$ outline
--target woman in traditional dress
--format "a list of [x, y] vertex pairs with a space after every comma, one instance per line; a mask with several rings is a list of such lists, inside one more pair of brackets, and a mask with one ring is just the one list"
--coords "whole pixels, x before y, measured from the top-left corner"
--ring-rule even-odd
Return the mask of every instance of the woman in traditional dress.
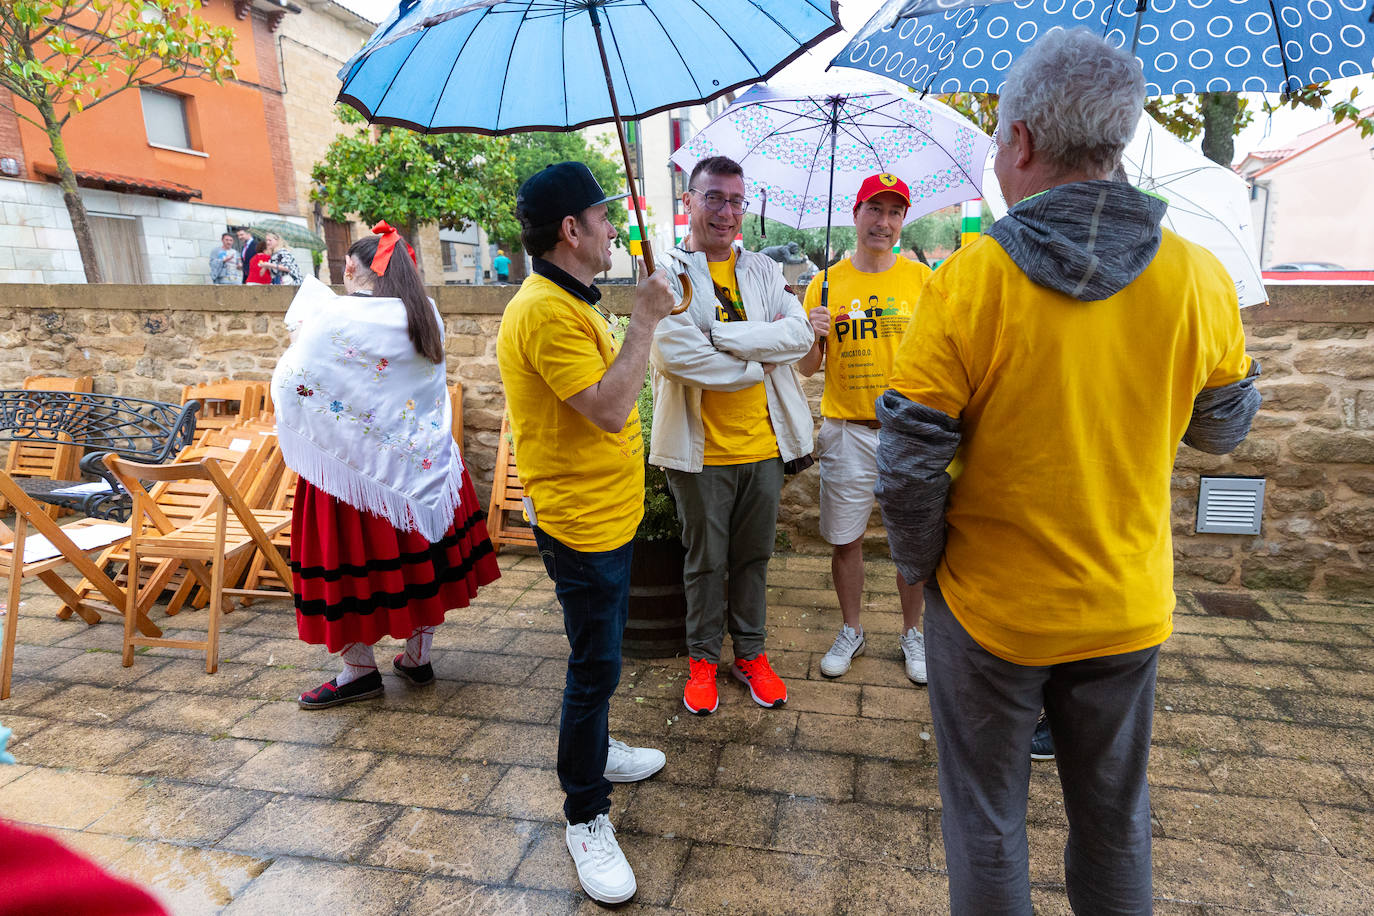
[[434, 631], [449, 609], [467, 606], [479, 587], [500, 577], [482, 510], [453, 438], [441, 325], [434, 304], [426, 297], [408, 245], [391, 226], [379, 222], [373, 234], [354, 243], [347, 254], [342, 298], [313, 278], [307, 278], [285, 317], [293, 341], [276, 368], [273, 381], [279, 440], [286, 464], [299, 474], [291, 537], [293, 584], [300, 638], [342, 655], [342, 673], [299, 698], [301, 708], [318, 709], [378, 696], [384, 687], [371, 646], [384, 635], [406, 640], [405, 650], [392, 661], [395, 673], [411, 685], [424, 686], [435, 680], [429, 654]]

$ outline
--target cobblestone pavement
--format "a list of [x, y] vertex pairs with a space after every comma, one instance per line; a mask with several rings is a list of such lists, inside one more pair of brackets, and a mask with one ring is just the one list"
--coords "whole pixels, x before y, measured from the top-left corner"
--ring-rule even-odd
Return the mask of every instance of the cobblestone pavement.
[[[55, 620], [56, 600], [37, 582], [23, 589], [13, 694], [0, 708], [19, 766], [0, 767], [0, 816], [40, 826], [111, 868], [159, 891], [176, 914], [562, 914], [600, 911], [580, 890], [562, 840], [561, 798], [553, 766], [566, 645], [552, 589], [534, 555], [503, 553], [504, 577], [437, 631], [435, 688], [413, 689], [385, 674], [386, 697], [319, 713], [298, 710], [295, 696], [333, 675], [334, 663], [323, 649], [298, 642], [289, 601], [258, 602], [226, 617], [219, 673], [207, 677], [200, 656], [182, 650], [143, 650], [129, 669], [119, 666], [120, 624]], [[639, 880], [638, 897], [618, 913], [946, 913], [947, 907], [936, 763], [926, 692], [904, 679], [897, 640], [899, 623], [891, 563], [870, 562], [866, 614], [869, 650], [842, 679], [826, 680], [817, 667], [839, 624], [826, 557], [776, 557], [770, 575], [770, 657], [792, 693], [784, 709], [761, 710], [735, 681], [722, 676], [719, 713], [696, 719], [681, 707], [684, 660], [628, 661], [610, 712], [613, 736], [665, 749], [669, 765], [650, 781], [614, 789], [612, 818]], [[1371, 913], [1374, 908], [1374, 606], [1271, 595], [1206, 612], [1209, 597], [1187, 593], [1161, 658], [1151, 773], [1158, 914]], [[1028, 817], [1036, 911], [1067, 914], [1061, 850], [1067, 832], [1053, 762], [1034, 767]], [[189, 611], [164, 621], [170, 631], [204, 628], [206, 613]], [[384, 671], [392, 654], [390, 641], [378, 649]]]

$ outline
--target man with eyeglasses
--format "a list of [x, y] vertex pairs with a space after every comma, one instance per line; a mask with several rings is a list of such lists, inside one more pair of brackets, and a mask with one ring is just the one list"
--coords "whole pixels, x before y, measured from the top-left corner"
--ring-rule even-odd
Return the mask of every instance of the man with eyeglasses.
[[684, 690], [684, 704], [694, 714], [709, 714], [718, 707], [716, 673], [727, 625], [731, 636], [734, 661], [730, 670], [759, 705], [772, 709], [786, 703], [787, 688], [771, 667], [765, 653], [767, 566], [774, 548], [779, 497], [785, 469], [800, 469], [811, 462], [813, 420], [794, 365], [815, 342], [809, 321], [775, 260], [733, 245], [747, 207], [742, 167], [727, 157], [710, 157], [696, 164], [682, 200], [690, 223], [685, 243], [668, 253], [670, 285], [681, 299], [678, 273], [686, 273], [695, 292], [688, 310], [658, 323], [651, 353], [655, 407], [649, 461], [665, 469], [683, 527], [690, 678]]
[[[838, 677], [850, 670], [852, 659], [865, 653], [866, 640], [860, 617], [864, 577], [863, 538], [876, 501], [878, 428], [874, 402], [886, 389], [897, 349], [924, 284], [933, 273], [927, 266], [894, 253], [910, 203], [908, 186], [899, 178], [887, 173], [868, 176], [859, 187], [853, 206], [857, 246], [854, 254], [829, 269], [829, 303], [822, 305], [822, 277], [815, 277], [808, 288], [805, 303], [817, 340], [797, 368], [808, 378], [824, 365], [825, 379], [817, 453], [820, 475], [820, 534], [832, 547], [832, 575], [843, 622], [832, 646], [819, 663], [825, 677]], [[908, 583], [898, 572], [897, 583], [903, 621], [899, 642], [908, 679], [921, 686], [927, 682], [924, 639], [920, 630], [923, 602], [920, 584]]]

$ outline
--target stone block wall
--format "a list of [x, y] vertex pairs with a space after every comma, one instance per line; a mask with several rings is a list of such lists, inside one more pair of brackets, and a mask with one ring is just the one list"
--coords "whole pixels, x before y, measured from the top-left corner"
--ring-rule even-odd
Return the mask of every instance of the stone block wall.
[[[1264, 405], [1248, 440], [1232, 455], [1217, 458], [1181, 446], [1174, 475], [1173, 510], [1178, 587], [1281, 589], [1374, 599], [1374, 295], [1374, 286], [1286, 286], [1271, 288], [1272, 302], [1243, 312], [1251, 354], [1262, 363]], [[223, 377], [268, 378], [287, 340], [281, 320], [293, 291], [279, 287], [161, 287], [0, 285], [0, 387], [16, 387], [27, 374], [93, 375], [97, 391], [178, 401], [182, 386]], [[446, 325], [449, 381], [464, 385], [464, 455], [483, 503], [488, 499], [504, 401], [495, 355], [495, 336], [512, 287], [438, 287], [431, 289]], [[1200, 475], [1264, 476], [1267, 488], [1261, 535], [1244, 536], [1193, 533]], [[781, 541], [794, 550], [828, 553], [817, 532], [817, 473], [813, 467], [785, 483], [780, 515]], [[629, 311], [631, 288], [610, 286], [603, 302], [621, 314]], [[877, 511], [865, 547], [875, 554], [887, 550]], [[822, 382], [818, 375], [805, 384], [817, 415]]]

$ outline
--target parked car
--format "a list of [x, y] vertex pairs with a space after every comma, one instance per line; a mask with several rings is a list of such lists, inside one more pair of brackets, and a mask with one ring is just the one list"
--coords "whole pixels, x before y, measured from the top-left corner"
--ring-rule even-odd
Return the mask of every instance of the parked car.
[[1268, 270], [1273, 271], [1327, 271], [1331, 270], [1342, 271], [1348, 269], [1340, 265], [1328, 262], [1303, 261], [1287, 262], [1269, 266]]

